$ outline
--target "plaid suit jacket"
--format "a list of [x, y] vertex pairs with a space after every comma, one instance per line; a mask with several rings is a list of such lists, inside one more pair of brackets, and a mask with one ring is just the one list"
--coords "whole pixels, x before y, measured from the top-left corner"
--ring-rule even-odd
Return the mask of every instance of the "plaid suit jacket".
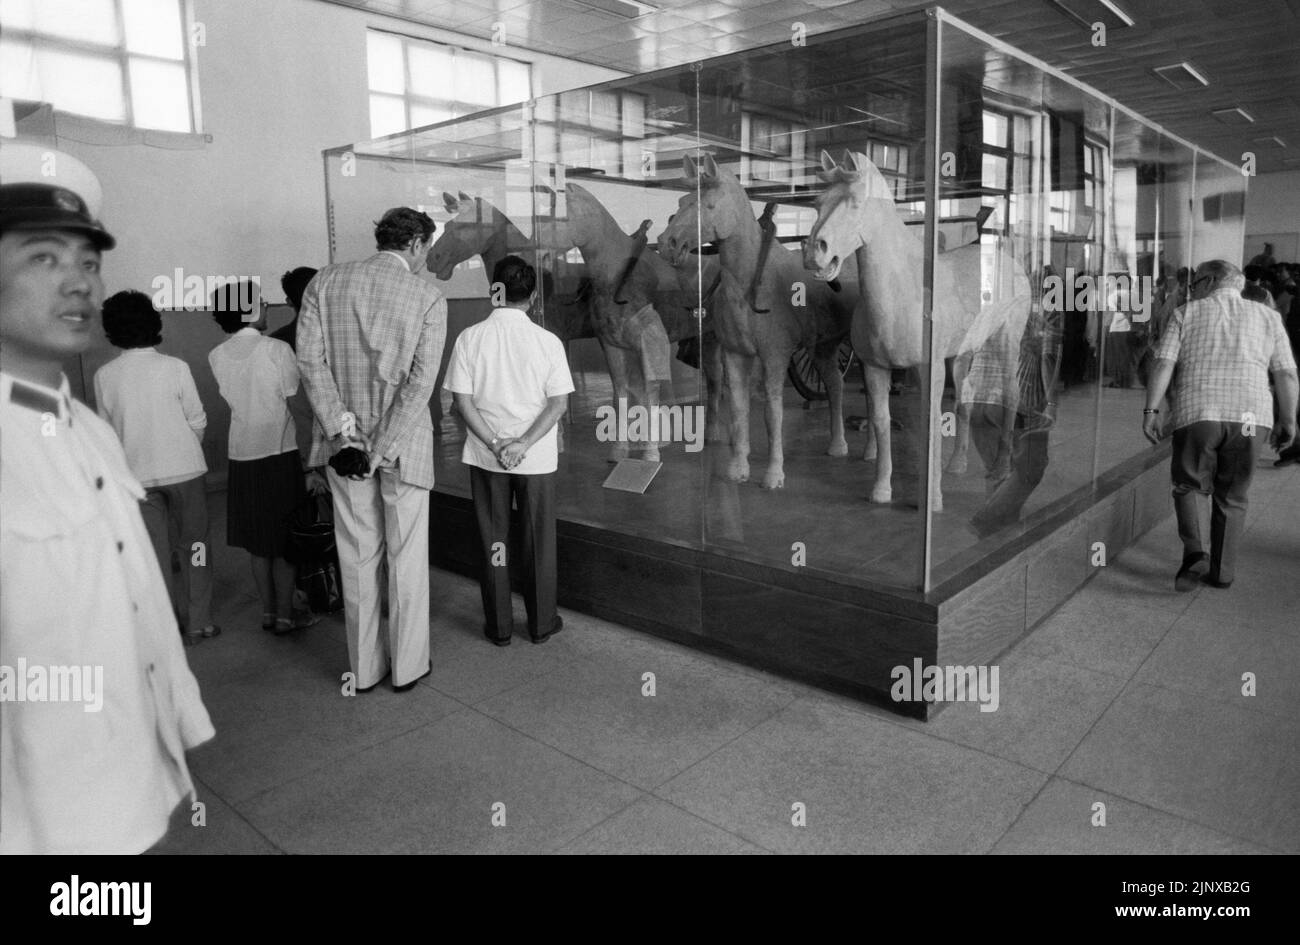
[[369, 439], [372, 454], [396, 465], [400, 480], [429, 490], [434, 486], [433, 433], [429, 409], [446, 337], [447, 305], [439, 289], [408, 271], [398, 257], [382, 251], [365, 260], [327, 266], [316, 275], [305, 290], [297, 331], [297, 355], [302, 379], [316, 419], [309, 462], [313, 467], [326, 464], [331, 454], [329, 440], [342, 432], [345, 412], [355, 415], [357, 430]]

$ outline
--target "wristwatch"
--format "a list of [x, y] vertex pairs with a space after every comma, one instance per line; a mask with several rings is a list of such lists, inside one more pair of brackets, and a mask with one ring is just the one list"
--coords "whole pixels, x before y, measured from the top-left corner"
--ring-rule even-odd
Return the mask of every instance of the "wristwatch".
[[501, 436], [494, 435], [491, 439], [489, 445], [491, 450], [495, 453], [498, 444], [501, 440]]
[[1159, 414], [1160, 410], [1157, 408], [1143, 408], [1143, 415]]

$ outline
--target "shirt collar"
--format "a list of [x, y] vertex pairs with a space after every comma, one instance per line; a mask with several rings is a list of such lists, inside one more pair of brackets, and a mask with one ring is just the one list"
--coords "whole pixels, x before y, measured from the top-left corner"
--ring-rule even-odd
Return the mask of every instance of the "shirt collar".
[[407, 271], [410, 272], [410, 264], [404, 256], [392, 250], [381, 250], [380, 253], [389, 255], [399, 260]]
[[503, 318], [509, 319], [517, 316], [532, 321], [526, 310], [510, 305], [493, 307], [492, 316], [500, 315]]
[[156, 347], [150, 346], [149, 347], [145, 347], [125, 349], [123, 352], [124, 355], [128, 355], [138, 353], [146, 353], [151, 354], [156, 353]]
[[0, 372], [0, 405], [24, 408], [39, 414], [53, 414], [61, 421], [71, 421], [71, 399], [70, 386], [66, 375], [60, 374], [60, 384], [57, 389], [18, 378], [4, 372]]
[[239, 329], [235, 334], [234, 337], [239, 337], [258, 336], [262, 333], [257, 329], [250, 326]]

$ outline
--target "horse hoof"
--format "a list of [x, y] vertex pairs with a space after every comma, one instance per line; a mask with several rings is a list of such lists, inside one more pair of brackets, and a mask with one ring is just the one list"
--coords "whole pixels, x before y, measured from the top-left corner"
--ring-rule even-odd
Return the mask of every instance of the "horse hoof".
[[870, 446], [865, 449], [862, 456], [862, 461], [872, 461], [876, 459], [878, 454], [874, 441]]
[[763, 478], [762, 489], [773, 490], [783, 488], [784, 484], [784, 477], [783, 473], [779, 474], [769, 473]]
[[872, 490], [870, 497], [870, 501], [875, 504], [889, 504], [892, 500], [892, 488], [877, 488]]
[[826, 454], [833, 457], [844, 457], [848, 455], [848, 447], [846, 441], [840, 440], [831, 444]]
[[749, 481], [749, 472], [748, 467], [732, 466], [727, 469], [726, 478], [733, 483], [740, 483]]
[[968, 460], [966, 456], [962, 455], [954, 455], [946, 467], [946, 471], [955, 475], [964, 475], [968, 469]]
[[646, 449], [643, 454], [643, 459], [650, 462], [660, 462], [660, 455], [658, 449]]

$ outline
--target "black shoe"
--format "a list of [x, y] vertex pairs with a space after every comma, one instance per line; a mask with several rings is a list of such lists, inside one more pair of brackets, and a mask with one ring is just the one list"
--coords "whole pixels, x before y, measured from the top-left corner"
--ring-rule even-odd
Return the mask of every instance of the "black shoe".
[[1202, 580], [1205, 584], [1218, 589], [1226, 589], [1230, 588], [1233, 582], [1231, 580], [1223, 581], [1206, 573]]
[[564, 625], [562, 617], [557, 615], [554, 619], [548, 632], [544, 634], [531, 636], [530, 639], [533, 644], [540, 644], [545, 642], [551, 637], [562, 630]]
[[403, 693], [413, 689], [418, 682], [431, 674], [432, 670], [431, 659], [424, 673], [407, 683], [402, 685], [394, 685], [392, 690], [396, 693]]
[[1285, 467], [1294, 463], [1300, 463], [1300, 451], [1294, 452], [1290, 449], [1279, 454], [1279, 458], [1273, 463], [1274, 467]]
[[1185, 556], [1183, 564], [1175, 577], [1175, 589], [1180, 592], [1187, 592], [1193, 590], [1199, 583], [1202, 577], [1208, 574], [1210, 563], [1208, 555], [1202, 552], [1198, 555]]
[[509, 646], [511, 643], [511, 637], [507, 636], [503, 638], [499, 638], [493, 635], [485, 625], [482, 635], [496, 646], [501, 647]]

